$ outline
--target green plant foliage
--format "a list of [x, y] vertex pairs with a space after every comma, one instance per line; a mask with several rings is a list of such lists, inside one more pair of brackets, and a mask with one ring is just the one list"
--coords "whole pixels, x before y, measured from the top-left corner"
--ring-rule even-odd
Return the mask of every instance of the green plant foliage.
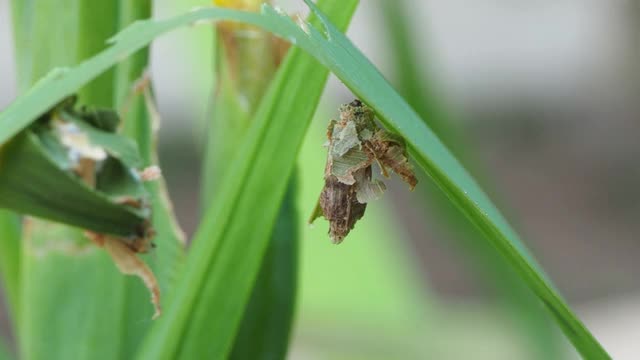
[[[515, 327], [530, 346], [527, 350], [537, 358], [557, 358], [560, 350], [555, 331], [551, 331], [551, 323], [535, 297], [523, 284], [504, 258], [494, 251], [490, 243], [482, 240], [482, 235], [448, 200], [446, 196], [430, 185], [419, 187], [425, 198], [422, 203], [436, 211], [436, 215], [445, 222], [459, 252], [474, 268], [474, 272], [478, 274], [478, 278], [496, 291]], [[397, 84], [400, 93], [459, 160], [478, 177], [487, 178], [478, 173], [479, 164], [474, 160], [451, 115], [447, 110], [445, 100], [437, 96], [437, 83], [421, 65], [416, 49], [416, 45], [425, 46], [425, 36], [411, 32], [409, 13], [412, 5], [410, 0], [398, 0], [394, 1], [378, 0], [384, 16], [382, 20], [387, 24], [387, 42], [391, 49]]]
[[[314, 60], [298, 49], [292, 49], [279, 70], [253, 118], [252, 123], [228, 170], [217, 201], [206, 213], [202, 224], [195, 236], [186, 266], [186, 273], [173, 307], [169, 309], [154, 330], [140, 357], [165, 359], [202, 356], [221, 359], [229, 352], [233, 335], [238, 329], [243, 309], [249, 297], [249, 291], [261, 264], [297, 155], [297, 151], [290, 151], [299, 147], [315, 109], [328, 75], [326, 71], [319, 71]], [[354, 0], [345, 12], [345, 1], [324, 1], [331, 13], [336, 15], [336, 22], [345, 28], [356, 4]], [[298, 97], [304, 90], [305, 98]]]
[[[109, 256], [89, 242], [80, 230], [36, 220], [27, 223], [22, 245], [20, 287], [20, 316], [16, 328], [21, 356], [27, 359], [101, 359], [130, 358], [151, 324], [152, 307], [149, 303], [149, 293], [139, 280], [119, 273]], [[150, 0], [102, 2], [97, 5], [90, 1], [63, 1], [55, 4], [47, 1], [13, 1], [13, 9], [20, 83], [23, 89], [51, 67], [74, 63], [77, 59], [92, 55], [105, 46], [105, 40], [118, 29], [138, 19], [148, 17], [151, 12]], [[83, 100], [121, 110], [127, 102], [125, 132], [136, 140], [141, 149], [141, 156], [125, 156], [125, 162], [136, 167], [158, 163], [153, 158], [155, 146], [151, 123], [146, 114], [148, 106], [142, 96], [135, 96], [132, 84], [141, 77], [147, 62], [147, 50], [144, 49], [118, 67], [115, 72], [109, 72], [83, 90], [78, 89]], [[166, 195], [161, 181], [145, 184], [153, 210], [152, 221], [156, 224], [158, 251], [147, 258], [155, 271], [164, 296], [169, 293], [171, 279], [175, 277], [176, 265], [183, 254]], [[86, 128], [93, 142], [110, 142], [115, 138]], [[95, 206], [84, 206], [84, 213], [95, 211], [98, 217], [103, 217]], [[136, 123], [135, 128], [146, 132], [138, 138], [129, 123]], [[110, 186], [105, 191], [112, 192], [123, 188]], [[119, 144], [133, 143], [118, 137]], [[132, 154], [130, 145], [120, 149]], [[105, 128], [105, 122], [96, 122], [97, 127]], [[3, 240], [2, 249], [8, 248], [9, 243]], [[114, 98], [122, 102], [115, 106]], [[71, 197], [64, 197], [68, 204]], [[144, 191], [138, 186], [136, 192]]]
[[0, 210], [0, 277], [4, 292], [5, 297], [7, 298], [8, 306], [12, 315], [18, 314], [19, 307], [19, 295], [20, 288], [19, 284], [20, 274], [20, 220], [18, 216], [8, 211]]
[[[121, 109], [123, 120], [123, 134], [136, 141], [140, 152], [142, 167], [157, 165], [159, 161], [157, 153], [158, 129], [161, 125], [155, 105], [152, 88], [146, 73], [148, 65], [149, 49], [145, 47], [118, 65], [115, 72], [116, 84], [116, 108]], [[151, 222], [156, 232], [154, 239], [156, 246], [152, 255], [146, 259], [158, 279], [163, 297], [163, 304], [169, 303], [173, 286], [185, 257], [186, 238], [176, 220], [164, 180], [161, 178], [155, 181], [146, 182], [145, 187], [149, 195], [152, 211]], [[119, 10], [119, 27], [123, 28], [138, 20], [148, 18], [151, 14], [151, 0], [130, 1], [124, 0]], [[138, 315], [132, 314], [134, 318]]]
[[[230, 160], [242, 144], [244, 137], [263, 96], [269, 85], [283, 56], [281, 46], [288, 45], [262, 29], [239, 23], [223, 22], [217, 24], [215, 76], [217, 81], [211, 105], [212, 115], [208, 127], [201, 185], [201, 201], [203, 210], [216, 203], [218, 187], [231, 164]], [[299, 224], [298, 210], [293, 206], [297, 193], [294, 182], [297, 175], [293, 174], [290, 185], [264, 256], [232, 348], [229, 355], [229, 359], [286, 359], [297, 291]], [[231, 8], [247, 2], [235, 1], [227, 5]], [[258, 10], [263, 0], [250, 1]]]
[[[71, 109], [60, 109], [60, 117], [84, 133], [93, 145], [102, 147], [111, 154], [100, 171], [96, 172], [96, 190], [90, 187], [80, 178], [69, 169], [74, 166], [69, 154], [72, 150], [65, 147], [54, 129], [47, 123], [38, 125], [16, 137], [0, 150], [0, 206], [22, 213], [36, 216], [98, 232], [112, 234], [124, 237], [135, 236], [142, 229], [149, 216], [149, 212], [141, 208], [118, 204], [118, 198], [125, 197], [146, 201], [147, 193], [143, 190], [141, 181], [131, 175], [132, 166], [140, 161], [135, 144], [120, 136], [92, 127], [82, 117], [87, 114], [73, 113]], [[23, 179], [31, 179], [27, 183]], [[111, 155], [122, 156], [117, 158]]]
[[[486, 237], [544, 304], [570, 340], [583, 356], [589, 358], [608, 358], [607, 354], [559, 295], [506, 220], [463, 167], [370, 62], [311, 3], [307, 2], [322, 21], [322, 31], [307, 23], [299, 23], [269, 7], [264, 7], [261, 15], [221, 9], [201, 9], [163, 21], [138, 22], [114, 38], [114, 45], [72, 70], [54, 72], [6, 109], [0, 116], [0, 144], [5, 142], [50, 107], [130, 53], [139, 49], [159, 35], [176, 27], [203, 20], [232, 19], [263, 27], [292, 41], [334, 72], [355, 94], [374, 109], [383, 123], [406, 139], [414, 159], [429, 175], [450, 200]], [[270, 230], [287, 184], [283, 180], [292, 170], [296, 151], [299, 146], [298, 135], [306, 130], [306, 123], [290, 120], [288, 109], [302, 101], [300, 94], [308, 91], [308, 80], [304, 87], [296, 90], [280, 108], [261, 107], [254, 123], [222, 188], [224, 195], [209, 213], [198, 232], [193, 250], [197, 257], [187, 263], [185, 279], [176, 293], [180, 308], [171, 307], [147, 343], [143, 355], [155, 358], [170, 358], [175, 355], [200, 356], [205, 345], [201, 336], [207, 333], [210, 354], [225, 354], [230, 343], [215, 336], [233, 330], [243, 305], [236, 302], [248, 296], [247, 278], [256, 273], [265, 245], [254, 237], [241, 248], [218, 240], [246, 238], [260, 232], [255, 229]], [[210, 309], [228, 316], [224, 321], [209, 322]], [[268, 96], [275, 105], [275, 90], [281, 84], [273, 86]], [[316, 74], [319, 70], [310, 67], [302, 74]], [[214, 299], [207, 308], [198, 302]], [[262, 205], [260, 214], [255, 213], [256, 204]], [[231, 290], [238, 296], [227, 296]], [[199, 296], [210, 293], [213, 298]], [[248, 218], [237, 214], [252, 214]], [[242, 263], [231, 262], [243, 258]]]
[[[127, 286], [143, 287], [136, 279], [125, 277], [117, 271], [108, 255], [87, 241], [82, 232], [62, 225], [31, 219], [25, 226], [23, 241], [23, 266], [21, 311], [19, 319], [18, 334], [19, 347], [21, 356], [26, 359], [121, 359], [122, 343], [125, 336], [137, 336], [133, 334], [124, 334], [113, 329], [124, 329], [124, 319], [114, 314], [122, 314], [123, 309], [132, 304], [125, 304], [125, 294]], [[152, 312], [149, 308], [146, 313], [138, 315], [138, 322], [150, 319]], [[150, 307], [145, 295], [145, 304]]]
[[[123, 120], [122, 134], [132, 138], [138, 144], [143, 167], [160, 164], [157, 153], [157, 133], [161, 124], [153, 96], [152, 86], [148, 78], [149, 48], [145, 47], [135, 53], [117, 66], [115, 70], [115, 107], [120, 110]], [[151, 254], [144, 259], [154, 272], [160, 287], [162, 307], [170, 304], [178, 274], [184, 263], [186, 241], [185, 236], [175, 218], [164, 179], [161, 176], [158, 180], [144, 183], [149, 195], [152, 213], [151, 221], [156, 233], [154, 240], [156, 247]], [[128, 306], [123, 309], [125, 335], [122, 340], [122, 355], [130, 359], [140, 345], [142, 339], [153, 324], [147, 317], [149, 313], [148, 291], [139, 285], [138, 279], [126, 279], [135, 281], [127, 289], [124, 300]], [[151, 13], [151, 0], [130, 1], [121, 0], [119, 9], [118, 28], [123, 28], [138, 20], [150, 18]]]
[[[20, 259], [21, 272], [19, 279], [19, 308], [14, 315], [19, 354], [24, 359], [36, 359], [113, 358], [119, 356], [122, 334], [109, 330], [123, 327], [122, 318], [112, 315], [122, 309], [125, 278], [117, 272], [106, 254], [99, 251], [84, 251], [89, 249], [80, 231], [62, 225], [33, 220], [29, 224], [20, 242], [21, 248], [17, 255]], [[39, 78], [53, 67], [72, 64], [77, 61], [78, 19], [79, 3], [75, 0], [65, 0], [55, 3], [47, 1], [34, 0], [30, 1], [12, 1], [19, 88], [23, 94]], [[104, 44], [104, 39], [99, 32], [84, 31], [84, 36], [96, 36], [99, 44]], [[2, 242], [3, 252], [8, 243]]]
[[[121, 7], [127, 7], [126, 2], [114, 0], [106, 1], [77, 0], [78, 11], [77, 13], [78, 29], [76, 62], [80, 62], [94, 55], [103, 49], [105, 45], [104, 40], [118, 31], [118, 14]], [[80, 102], [94, 106], [109, 107], [114, 105], [114, 91], [115, 86], [113, 68], [97, 77], [89, 85], [84, 87], [79, 93]], [[149, 7], [148, 1], [139, 1], [140, 3]], [[71, 16], [65, 16], [65, 22], [69, 21]]]
[[244, 310], [244, 314], [229, 356], [230, 359], [285, 359], [287, 353], [297, 295], [298, 251], [300, 219], [294, 203], [295, 195], [298, 191], [295, 181], [290, 183], [278, 216], [258, 274], [255, 280], [250, 298]]
[[597, 341], [574, 314], [553, 287], [523, 244], [504, 218], [463, 167], [400, 96], [391, 88], [383, 77], [359, 51], [327, 21], [325, 21], [325, 34], [310, 29], [311, 36], [315, 41], [315, 47], [307, 49], [302, 42], [298, 42], [299, 46], [303, 47], [312, 54], [317, 55], [318, 60], [333, 70], [336, 75], [357, 95], [375, 109], [381, 120], [388, 126], [404, 136], [412, 150], [415, 160], [430, 176], [436, 184], [473, 224], [479, 228], [493, 246], [499, 251], [544, 304], [580, 353], [585, 357], [607, 358], [608, 356]]

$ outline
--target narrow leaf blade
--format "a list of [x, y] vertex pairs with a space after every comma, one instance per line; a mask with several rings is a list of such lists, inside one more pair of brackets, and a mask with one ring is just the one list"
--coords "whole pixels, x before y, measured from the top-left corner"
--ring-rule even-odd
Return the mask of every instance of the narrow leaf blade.
[[[292, 49], [262, 101], [251, 126], [228, 172], [215, 205], [206, 213], [202, 224], [196, 233], [183, 278], [174, 303], [151, 334], [139, 358], [164, 359], [201, 357], [224, 358], [230, 350], [232, 337], [237, 331], [243, 309], [248, 299], [251, 285], [260, 265], [288, 184], [288, 178], [293, 170], [297, 152], [318, 102], [328, 74], [325, 70], [319, 70], [316, 62], [298, 49]], [[348, 3], [330, 0], [323, 3], [330, 4], [339, 24], [346, 26], [357, 2], [352, 0]], [[305, 97], [299, 96], [304, 91]]]
[[4, 210], [0, 210], [0, 272], [4, 293], [7, 299], [8, 306], [13, 317], [14, 326], [17, 321], [15, 318], [19, 310], [20, 286], [20, 239], [21, 235], [20, 226], [20, 219], [16, 214]]

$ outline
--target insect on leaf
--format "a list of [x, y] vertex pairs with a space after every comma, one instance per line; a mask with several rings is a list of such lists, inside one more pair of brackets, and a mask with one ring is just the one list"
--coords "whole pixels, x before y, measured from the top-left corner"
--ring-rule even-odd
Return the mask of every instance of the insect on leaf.
[[418, 182], [406, 154], [406, 149], [402, 139], [387, 132], [375, 123], [373, 111], [357, 99], [351, 103], [343, 105], [340, 110], [340, 121], [330, 121], [328, 129], [328, 153], [325, 171], [325, 185], [321, 192], [316, 208], [310, 219], [310, 223], [320, 216], [324, 216], [330, 223], [329, 235], [334, 243], [339, 244], [354, 227], [356, 222], [363, 217], [368, 202], [380, 198], [386, 189], [384, 182], [372, 178], [372, 165], [377, 162], [383, 175], [388, 177], [387, 167], [397, 173], [413, 189]]

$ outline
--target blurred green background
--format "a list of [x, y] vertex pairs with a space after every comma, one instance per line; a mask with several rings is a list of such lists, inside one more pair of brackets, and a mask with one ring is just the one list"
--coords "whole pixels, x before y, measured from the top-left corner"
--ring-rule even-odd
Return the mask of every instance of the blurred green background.
[[[362, 0], [348, 34], [419, 111], [434, 119], [432, 125], [486, 187], [518, 229], [551, 278], [614, 358], [634, 358], [640, 327], [634, 320], [640, 311], [639, 257], [640, 171], [637, 159], [640, 154], [638, 109], [638, 8], [631, 2], [600, 2], [585, 0], [554, 2], [429, 0], [413, 1]], [[574, 358], [578, 357], [535, 302], [523, 301], [527, 293], [511, 284], [499, 264], [469, 237], [432, 196], [426, 178], [412, 194], [395, 178], [386, 197], [370, 206], [365, 217], [341, 246], [333, 246], [326, 236], [327, 224], [321, 221], [302, 230], [300, 286], [290, 359], [388, 359], [392, 358], [503, 359]], [[161, 163], [180, 222], [188, 232], [193, 231], [199, 217], [196, 191], [199, 187], [202, 121], [212, 92], [212, 29], [204, 27], [176, 31], [155, 42], [152, 48], [152, 72], [163, 122], [161, 137]], [[347, 89], [332, 79], [300, 155], [298, 208], [304, 219], [311, 213], [321, 187], [326, 153], [322, 145], [327, 121], [336, 116], [339, 104], [353, 100]], [[15, 97], [15, 77], [7, 0], [0, 1], [0, 109]], [[155, 17], [165, 17], [209, 2], [196, 0], [178, 1], [156, 0]], [[279, 1], [289, 11], [306, 11], [300, 1]], [[394, 13], [395, 6], [405, 5], [404, 13]], [[0, 323], [6, 324], [5, 311], [0, 311]]]

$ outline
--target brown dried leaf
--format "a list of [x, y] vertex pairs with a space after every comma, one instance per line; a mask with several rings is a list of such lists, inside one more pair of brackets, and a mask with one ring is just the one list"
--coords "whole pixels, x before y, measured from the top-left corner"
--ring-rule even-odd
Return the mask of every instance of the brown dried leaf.
[[159, 286], [155, 276], [149, 267], [140, 259], [135, 251], [120, 239], [106, 235], [87, 232], [87, 236], [100, 247], [104, 248], [109, 253], [120, 272], [126, 275], [133, 275], [139, 277], [143, 282], [150, 292], [151, 296], [151, 302], [155, 308], [155, 312], [152, 319], [156, 319], [161, 315], [160, 294]]

